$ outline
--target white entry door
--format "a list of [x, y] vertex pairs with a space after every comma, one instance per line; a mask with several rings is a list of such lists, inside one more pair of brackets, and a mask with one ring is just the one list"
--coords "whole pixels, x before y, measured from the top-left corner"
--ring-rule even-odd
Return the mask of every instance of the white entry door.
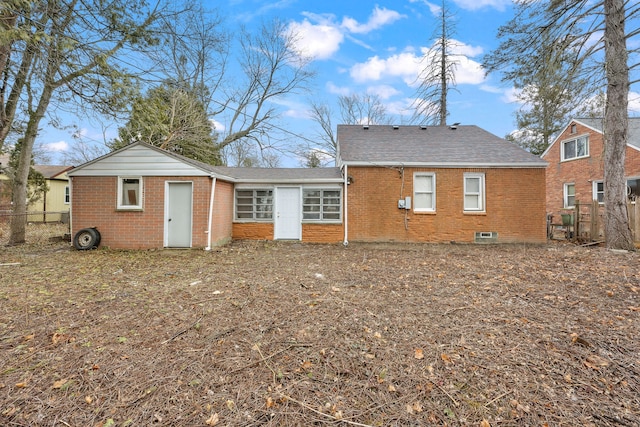
[[301, 240], [301, 196], [299, 187], [277, 187], [275, 190], [275, 212], [274, 235], [275, 239], [280, 239]]
[[191, 247], [192, 239], [192, 192], [193, 186], [191, 182], [169, 182], [166, 189], [165, 222], [165, 247], [186, 248]]

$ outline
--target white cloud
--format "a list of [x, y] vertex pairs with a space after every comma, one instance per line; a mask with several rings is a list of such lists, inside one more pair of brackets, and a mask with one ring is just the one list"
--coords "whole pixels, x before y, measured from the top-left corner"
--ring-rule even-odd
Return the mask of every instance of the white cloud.
[[394, 22], [406, 16], [395, 11], [384, 8], [379, 8], [377, 5], [366, 23], [362, 24], [358, 23], [355, 19], [348, 17], [344, 17], [341, 26], [350, 32], [356, 34], [366, 34], [383, 26]]
[[491, 8], [495, 9], [499, 11], [503, 11], [514, 2], [511, 0], [454, 0], [454, 3], [460, 8], [466, 10], [478, 10], [484, 8]]
[[629, 96], [628, 107], [629, 111], [637, 113], [640, 113], [640, 93], [634, 92], [629, 92]]
[[353, 42], [367, 49], [372, 49], [366, 43], [349, 36], [349, 34], [365, 34], [392, 23], [397, 20], [406, 17], [398, 12], [376, 6], [367, 22], [362, 24], [349, 17], [344, 17], [341, 24], [337, 22], [334, 14], [317, 14], [309, 12], [304, 12], [305, 19], [300, 22], [291, 22], [287, 28], [288, 33], [293, 36], [295, 43], [295, 49], [304, 57], [308, 57], [312, 59], [328, 59], [337, 52], [346, 37]]
[[376, 95], [383, 100], [388, 99], [400, 93], [395, 87], [388, 85], [378, 85], [376, 86], [371, 86], [367, 88], [367, 93], [372, 95]]
[[339, 48], [345, 37], [340, 30], [334, 26], [323, 24], [313, 24], [306, 19], [301, 22], [292, 22], [288, 28], [289, 33], [293, 35], [295, 40], [295, 49], [304, 57], [309, 57], [315, 59], [326, 59], [331, 57]]
[[327, 82], [326, 87], [329, 93], [338, 95], [342, 95], [345, 96], [350, 94], [351, 92], [350, 88], [346, 87], [341, 87], [336, 85], [332, 82]]
[[209, 121], [214, 128], [214, 132], [221, 132], [225, 131], [225, 127], [226, 128], [224, 124], [214, 119], [210, 119]]
[[[390, 77], [400, 77], [408, 85], [413, 86], [417, 85], [417, 78], [424, 66], [423, 57], [418, 57], [412, 49], [407, 51], [384, 58], [377, 56], [370, 57], [366, 62], [354, 65], [350, 71], [350, 75], [356, 82], [361, 83], [372, 81], [378, 81]], [[458, 41], [450, 58], [457, 63], [455, 74], [456, 84], [479, 84], [485, 81], [485, 74], [480, 63], [468, 57], [482, 54], [482, 48], [468, 45]], [[428, 49], [422, 48], [423, 55], [429, 53]]]
[[60, 141], [56, 142], [44, 144], [44, 148], [48, 151], [55, 152], [63, 152], [68, 150], [69, 149], [69, 145], [67, 142], [63, 141]]
[[410, 0], [410, 3], [422, 3], [428, 7], [432, 15], [436, 16], [440, 16], [441, 7], [440, 5], [424, 0]]

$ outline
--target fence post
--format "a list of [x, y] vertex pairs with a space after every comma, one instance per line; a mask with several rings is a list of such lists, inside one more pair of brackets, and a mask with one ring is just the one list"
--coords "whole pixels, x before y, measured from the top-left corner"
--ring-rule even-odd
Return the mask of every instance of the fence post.
[[580, 229], [580, 203], [577, 199], [575, 202], [575, 209], [573, 221], [573, 236], [572, 241], [577, 241]]
[[596, 241], [599, 236], [599, 204], [597, 200], [593, 200], [591, 205], [590, 222], [590, 241]]

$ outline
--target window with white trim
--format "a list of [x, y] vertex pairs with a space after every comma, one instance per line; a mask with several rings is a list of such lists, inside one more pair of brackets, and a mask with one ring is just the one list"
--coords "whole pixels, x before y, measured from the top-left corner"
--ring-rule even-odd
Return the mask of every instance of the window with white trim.
[[118, 192], [117, 209], [142, 209], [143, 182], [142, 177], [118, 177]]
[[464, 211], [474, 212], [472, 211], [481, 212], [485, 210], [485, 175], [482, 173], [464, 173]]
[[64, 195], [64, 204], [69, 204], [70, 202], [70, 188], [67, 184], [67, 186], [65, 186]]
[[414, 173], [414, 204], [413, 209], [417, 212], [434, 212], [436, 209], [436, 178], [435, 173]]
[[571, 140], [563, 141], [561, 145], [561, 159], [562, 161], [581, 158], [589, 156], [589, 145], [588, 136], [584, 135]]
[[337, 221], [341, 220], [341, 189], [303, 189], [303, 220], [310, 221]]
[[235, 218], [238, 220], [245, 220], [268, 221], [273, 219], [273, 190], [269, 189], [236, 189], [235, 200]]
[[594, 181], [593, 184], [593, 200], [597, 200], [598, 203], [603, 204], [604, 202], [604, 185], [603, 181]]
[[564, 185], [563, 194], [564, 204], [564, 208], [571, 208], [575, 207], [575, 187], [574, 183], [565, 183]]

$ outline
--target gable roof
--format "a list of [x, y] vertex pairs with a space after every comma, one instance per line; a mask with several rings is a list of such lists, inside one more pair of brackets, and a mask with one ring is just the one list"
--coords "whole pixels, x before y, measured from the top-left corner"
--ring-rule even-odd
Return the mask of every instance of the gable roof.
[[547, 162], [517, 146], [474, 125], [454, 126], [397, 126], [375, 125], [368, 126], [354, 125], [338, 125], [337, 135], [339, 144], [339, 164], [356, 165], [390, 165], [448, 167], [547, 167]]
[[[628, 120], [628, 144], [635, 147], [635, 148], [640, 149], [640, 117], [629, 117]], [[604, 130], [604, 118], [577, 118], [571, 121], [573, 122], [577, 122], [593, 129], [602, 134]]]
[[136, 142], [81, 165], [68, 172], [68, 176], [110, 176], [128, 173], [133, 175], [150, 176], [209, 176], [232, 182], [275, 183], [328, 182], [342, 182], [342, 176], [339, 168], [250, 168], [215, 166], [180, 155], [143, 142]]
[[65, 180], [65, 178], [59, 178], [59, 176], [72, 169], [73, 169], [73, 166], [49, 165], [34, 165], [34, 169], [39, 172], [47, 179], [61, 179]]

